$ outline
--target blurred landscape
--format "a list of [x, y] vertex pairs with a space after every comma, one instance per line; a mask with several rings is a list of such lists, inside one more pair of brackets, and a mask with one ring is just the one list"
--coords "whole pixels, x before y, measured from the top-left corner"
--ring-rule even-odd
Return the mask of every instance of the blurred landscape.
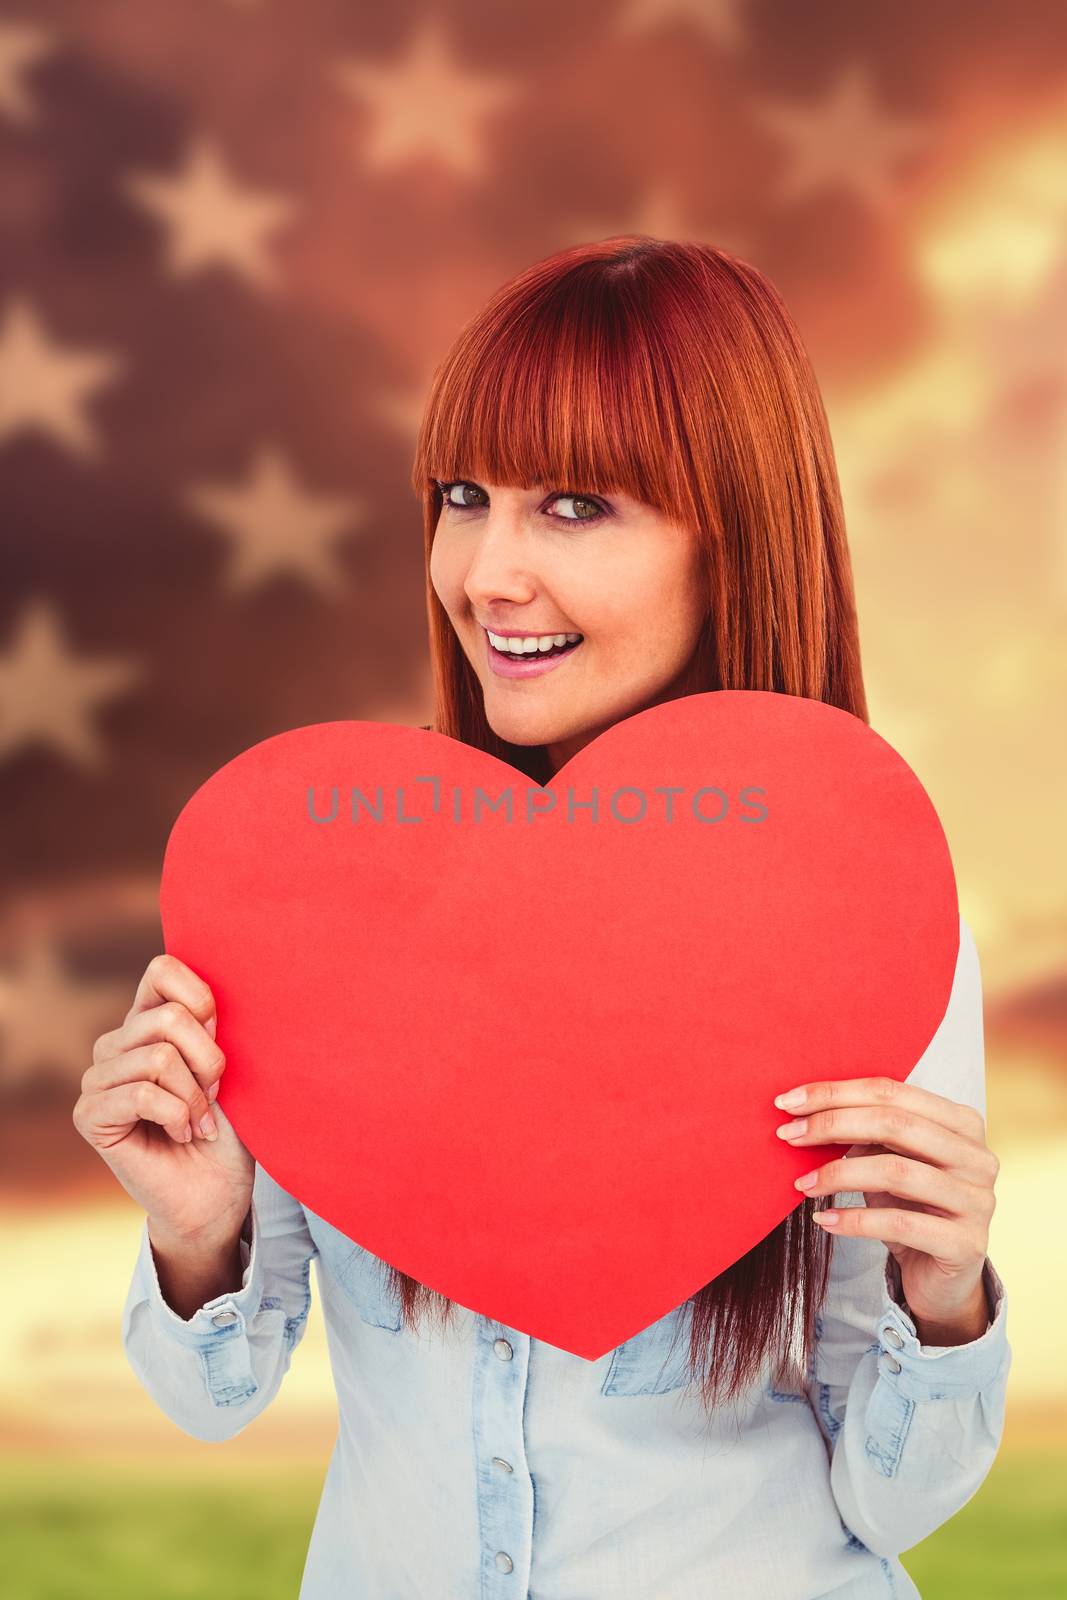
[[245, 1434], [216, 1447], [187, 1438], [153, 1407], [125, 1362], [118, 1326], [143, 1219], [70, 1123], [95, 1036], [123, 1019], [144, 964], [161, 948], [157, 887], [167, 832], [194, 789], [236, 753], [284, 728], [349, 716], [420, 724], [431, 718], [420, 510], [407, 483], [415, 434], [430, 376], [465, 319], [516, 270], [568, 244], [630, 232], [707, 240], [743, 254], [772, 278], [796, 318], [821, 381], [837, 452], [854, 565], [871, 723], [912, 765], [939, 811], [983, 967], [990, 1144], [1002, 1161], [989, 1251], [1008, 1289], [1012, 1367], [1006, 1440], [990, 1479], [958, 1517], [904, 1559], [928, 1600], [1067, 1593], [1067, 1378], [1062, 1227], [1067, 1167], [1067, 887], [1064, 865], [1067, 529], [1067, 22], [1062, 4], [861, 7], [748, 0], [611, 0], [589, 5], [351, 7], [340, 0], [28, 1], [0, 5], [0, 794], [0, 1222], [12, 1290], [0, 1330], [0, 1512], [12, 1599], [188, 1595], [221, 1582], [230, 1596], [294, 1596], [337, 1420], [318, 1304], [278, 1399]]

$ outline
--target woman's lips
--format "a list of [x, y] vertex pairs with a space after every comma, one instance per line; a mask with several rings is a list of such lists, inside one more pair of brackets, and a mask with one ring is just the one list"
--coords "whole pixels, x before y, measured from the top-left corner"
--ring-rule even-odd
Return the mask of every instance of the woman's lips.
[[491, 670], [497, 675], [512, 678], [522, 678], [538, 676], [551, 671], [574, 655], [582, 646], [584, 639], [563, 651], [546, 653], [534, 652], [522, 655], [514, 654], [506, 655], [494, 648], [487, 634], [483, 628], [487, 658]]

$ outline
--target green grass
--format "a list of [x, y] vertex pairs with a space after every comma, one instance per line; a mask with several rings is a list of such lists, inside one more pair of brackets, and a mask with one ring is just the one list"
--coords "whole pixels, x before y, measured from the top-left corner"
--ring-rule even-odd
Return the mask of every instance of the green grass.
[[[179, 1477], [161, 1468], [134, 1469], [30, 1460], [0, 1462], [0, 1544], [3, 1550], [2, 1592], [6, 1600], [184, 1600], [207, 1594], [225, 1595], [227, 1600], [295, 1600], [325, 1468], [257, 1472], [254, 1485], [237, 1464], [231, 1482], [216, 1457], [199, 1484], [186, 1468]], [[1067, 1451], [1003, 1452], [979, 1493], [942, 1529], [903, 1558], [925, 1600], [1054, 1600], [1067, 1593]]]
[[139, 1472], [103, 1464], [76, 1468], [66, 1463], [4, 1463], [0, 1468], [0, 1541], [4, 1568], [0, 1590], [6, 1600], [190, 1600], [216, 1594], [238, 1600], [296, 1600], [325, 1467], [296, 1474], [280, 1465], [276, 1475], [258, 1472], [251, 1487], [241, 1464], [230, 1481], [214, 1459], [199, 1485], [186, 1469], [178, 1476], [154, 1465]]
[[991, 1472], [975, 1496], [941, 1529], [901, 1558], [925, 1600], [1055, 1600], [1067, 1595], [1067, 1448], [1024, 1451], [1002, 1448]]

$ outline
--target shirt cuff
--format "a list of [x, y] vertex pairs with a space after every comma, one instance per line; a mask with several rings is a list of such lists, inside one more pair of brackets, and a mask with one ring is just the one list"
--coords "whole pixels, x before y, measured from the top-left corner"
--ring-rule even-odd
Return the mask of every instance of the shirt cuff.
[[163, 1297], [149, 1234], [147, 1217], [143, 1223], [138, 1264], [143, 1288], [157, 1322], [178, 1342], [192, 1349], [218, 1348], [221, 1344], [244, 1337], [247, 1323], [254, 1317], [262, 1297], [262, 1254], [259, 1243], [259, 1226], [253, 1200], [242, 1228], [239, 1243], [242, 1277], [240, 1289], [214, 1297], [195, 1310], [188, 1319], [181, 1318]]
[[996, 1379], [1009, 1352], [1006, 1334], [1006, 1295], [1002, 1281], [987, 1255], [983, 1268], [983, 1282], [993, 1315], [984, 1333], [972, 1341], [954, 1346], [922, 1345], [917, 1335], [917, 1327], [903, 1296], [899, 1265], [892, 1253], [888, 1252], [885, 1273], [883, 1308], [876, 1327], [880, 1347], [878, 1369], [905, 1399], [972, 1399]]

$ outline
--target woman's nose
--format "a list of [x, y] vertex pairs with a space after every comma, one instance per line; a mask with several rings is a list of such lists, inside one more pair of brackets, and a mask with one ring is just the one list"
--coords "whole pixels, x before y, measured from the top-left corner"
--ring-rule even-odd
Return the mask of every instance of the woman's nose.
[[536, 591], [536, 576], [531, 570], [521, 520], [517, 514], [504, 512], [486, 518], [470, 560], [465, 585], [466, 591], [474, 604], [486, 607], [494, 600], [506, 598], [516, 601], [530, 598]]

